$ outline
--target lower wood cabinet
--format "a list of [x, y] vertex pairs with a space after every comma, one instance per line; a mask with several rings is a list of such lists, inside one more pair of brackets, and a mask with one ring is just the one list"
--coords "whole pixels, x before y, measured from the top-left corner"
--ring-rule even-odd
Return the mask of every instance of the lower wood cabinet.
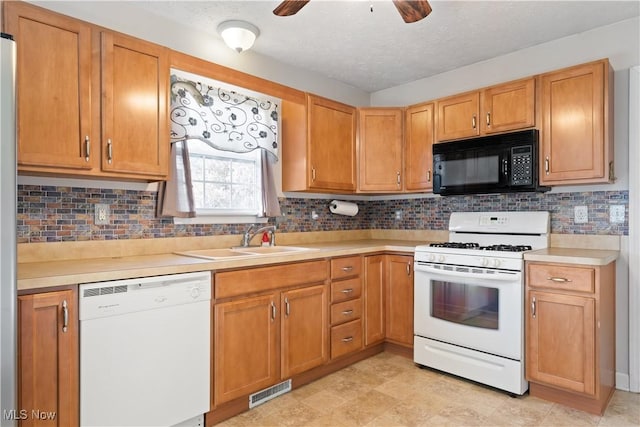
[[593, 266], [527, 262], [526, 275], [527, 288], [526, 321], [526, 376], [530, 384], [530, 395], [554, 401], [586, 411], [598, 414], [603, 413], [615, 387], [615, 262], [605, 266]]
[[47, 416], [52, 415], [53, 419], [46, 422], [47, 426], [73, 427], [79, 425], [79, 360], [78, 305], [76, 289], [18, 296], [18, 408], [26, 412], [26, 417], [18, 423], [23, 427], [46, 425], [36, 414]]
[[384, 341], [385, 337], [385, 291], [386, 255], [373, 255], [364, 257], [364, 342], [365, 346], [370, 346]]
[[364, 312], [364, 332], [365, 346], [370, 346], [386, 340], [392, 343], [401, 345], [405, 347], [413, 347], [413, 257], [402, 255], [373, 255], [365, 257]]
[[386, 300], [385, 307], [386, 320], [385, 324], [386, 328], [386, 339], [397, 344], [413, 347], [413, 305], [414, 301], [413, 296], [413, 257], [401, 255], [387, 255], [386, 263], [387, 263], [386, 281], [385, 285], [386, 291]]
[[[213, 350], [214, 359], [213, 398], [214, 406], [245, 396], [268, 387], [292, 376], [326, 363], [329, 355], [329, 295], [327, 282], [328, 270], [326, 261], [313, 261], [305, 263], [231, 271], [216, 274], [216, 290], [223, 294], [228, 285], [236, 289], [243, 289], [249, 294], [259, 292], [261, 286], [276, 288], [285, 284], [299, 287], [283, 290], [277, 289], [254, 296], [241, 296], [231, 301], [215, 302], [214, 307], [214, 327]], [[247, 283], [250, 277], [260, 278]], [[300, 271], [306, 271], [307, 275], [300, 275]]]
[[331, 329], [330, 334], [331, 348], [330, 352], [332, 360], [362, 349], [363, 344], [362, 317], [362, 256], [350, 256], [331, 259]]

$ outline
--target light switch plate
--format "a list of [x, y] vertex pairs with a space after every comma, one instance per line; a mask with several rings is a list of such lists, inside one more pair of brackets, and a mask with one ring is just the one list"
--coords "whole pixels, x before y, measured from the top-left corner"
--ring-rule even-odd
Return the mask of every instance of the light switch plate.
[[574, 209], [574, 222], [577, 223], [587, 223], [588, 221], [588, 207], [586, 206], [575, 206]]
[[108, 225], [110, 222], [110, 208], [108, 204], [95, 204], [94, 211], [94, 223], [97, 225]]
[[611, 205], [609, 209], [610, 211], [610, 223], [624, 223], [625, 219], [625, 206], [623, 205]]

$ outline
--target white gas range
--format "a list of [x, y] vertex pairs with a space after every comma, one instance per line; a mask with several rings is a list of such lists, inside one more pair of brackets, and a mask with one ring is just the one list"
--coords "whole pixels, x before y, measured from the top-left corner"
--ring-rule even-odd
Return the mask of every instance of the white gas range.
[[441, 370], [517, 394], [523, 394], [529, 388], [524, 376], [524, 251], [549, 247], [549, 212], [467, 212], [451, 214], [449, 225], [449, 242], [416, 246], [414, 268], [414, 361], [418, 364]]

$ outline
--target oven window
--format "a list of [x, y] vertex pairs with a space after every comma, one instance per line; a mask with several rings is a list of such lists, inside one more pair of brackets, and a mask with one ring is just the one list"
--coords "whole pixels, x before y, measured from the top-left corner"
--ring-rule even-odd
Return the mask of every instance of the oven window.
[[431, 280], [432, 299], [430, 316], [454, 323], [486, 329], [498, 329], [499, 321], [498, 315], [499, 303], [499, 289], [494, 288], [443, 281]]

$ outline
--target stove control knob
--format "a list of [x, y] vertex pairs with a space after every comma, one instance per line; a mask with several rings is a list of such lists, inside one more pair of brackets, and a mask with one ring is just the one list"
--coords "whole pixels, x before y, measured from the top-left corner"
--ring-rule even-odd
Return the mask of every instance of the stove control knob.
[[482, 261], [482, 266], [484, 267], [488, 267], [490, 263], [490, 260], [487, 258], [483, 258]]
[[493, 259], [493, 266], [496, 268], [500, 267], [501, 263], [501, 260], [499, 259]]
[[428, 259], [430, 262], [434, 262], [436, 258], [435, 254], [430, 254]]
[[442, 263], [443, 262], [444, 262], [446, 258], [445, 259], [445, 255], [441, 255], [438, 257], [438, 261]]

